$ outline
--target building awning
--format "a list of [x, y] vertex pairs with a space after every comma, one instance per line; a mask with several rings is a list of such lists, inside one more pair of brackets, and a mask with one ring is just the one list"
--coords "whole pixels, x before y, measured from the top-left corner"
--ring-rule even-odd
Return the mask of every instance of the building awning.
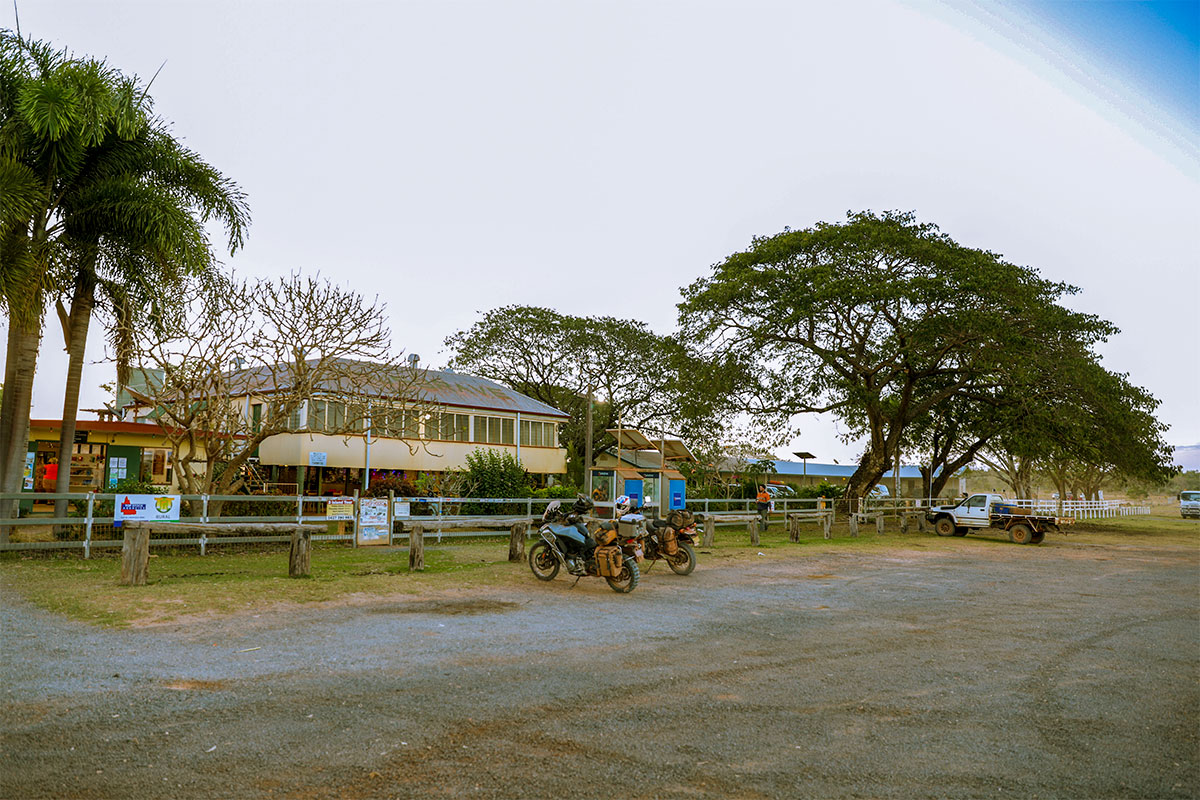
[[627, 480], [643, 480], [644, 478], [641, 472], [632, 469], [624, 468], [619, 468], [615, 470], [618, 477]]
[[684, 477], [679, 471], [667, 469], [662, 471], [662, 476], [667, 479], [680, 480], [684, 480]]

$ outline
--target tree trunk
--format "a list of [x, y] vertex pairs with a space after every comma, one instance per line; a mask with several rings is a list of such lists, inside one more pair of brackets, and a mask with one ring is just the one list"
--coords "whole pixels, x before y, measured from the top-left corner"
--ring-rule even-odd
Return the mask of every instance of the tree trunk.
[[[8, 403], [11, 394], [11, 418], [5, 427], [8, 432], [5, 451], [0, 453], [4, 472], [3, 481], [0, 485], [0, 493], [15, 493], [21, 491], [24, 472], [24, 465], [29, 439], [29, 423], [32, 398], [32, 389], [40, 338], [40, 321], [30, 330], [10, 317], [8, 356], [10, 360], [6, 367], [6, 377], [11, 374], [4, 387], [4, 403]], [[14, 500], [0, 504], [5, 507], [0, 516], [16, 518], [20, 502]], [[0, 543], [7, 543], [9, 539], [8, 526], [0, 526]]]
[[[94, 305], [95, 284], [91, 274], [90, 264], [77, 272], [69, 317], [67, 344], [69, 359], [61, 423], [58, 463], [59, 467], [56, 493], [70, 492], [70, 476], [78, 409], [81, 379], [87, 336]], [[69, 500], [59, 499], [55, 501], [55, 517], [66, 517]]]
[[889, 455], [885, 452], [880, 452], [874, 448], [870, 448], [863, 454], [858, 467], [847, 483], [844, 498], [850, 500], [855, 500], [867, 496], [878, 483], [886, 469]]

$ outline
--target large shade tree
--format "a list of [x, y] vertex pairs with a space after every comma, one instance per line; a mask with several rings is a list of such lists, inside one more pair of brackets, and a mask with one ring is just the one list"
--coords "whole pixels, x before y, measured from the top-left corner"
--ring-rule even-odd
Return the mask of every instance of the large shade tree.
[[[449, 365], [496, 381], [571, 415], [562, 436], [577, 477], [582, 477], [583, 463], [614, 443], [603, 431], [622, 425], [652, 433], [672, 432], [695, 443], [710, 434], [719, 416], [721, 394], [713, 372], [678, 338], [656, 334], [642, 322], [608, 317], [577, 317], [538, 307], [508, 306], [487, 311], [471, 328], [453, 334], [445, 340], [453, 355]], [[588, 394], [593, 398], [593, 446], [591, 454], [586, 454]]]
[[1085, 350], [1115, 330], [1107, 322], [1063, 308], [1057, 301], [1077, 289], [1043, 279], [1033, 269], [1010, 264], [995, 254], [960, 245], [931, 224], [918, 222], [912, 213], [851, 213], [844, 223], [819, 223], [811, 228], [754, 239], [747, 250], [730, 256], [686, 289], [679, 313], [682, 330], [706, 342], [713, 353], [735, 365], [737, 406], [782, 437], [791, 434], [795, 414], [833, 412], [867, 443], [847, 489], [848, 498], [863, 497], [891, 465], [910, 427], [952, 399], [993, 392], [1026, 380], [1023, 367], [1049, 342], [1068, 340]]

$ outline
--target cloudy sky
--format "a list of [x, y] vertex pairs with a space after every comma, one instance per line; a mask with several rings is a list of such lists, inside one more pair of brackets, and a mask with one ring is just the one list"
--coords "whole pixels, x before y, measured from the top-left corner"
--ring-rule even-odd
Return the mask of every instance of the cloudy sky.
[[[254, 216], [248, 246], [225, 262], [247, 276], [273, 276], [297, 269], [320, 273], [388, 303], [396, 345], [435, 367], [446, 361], [443, 339], [499, 304], [538, 304], [577, 314], [639, 318], [661, 333], [673, 331], [678, 290], [757, 236], [842, 218], [849, 209], [911, 209], [965, 245], [983, 247], [1084, 289], [1070, 304], [1114, 321], [1124, 332], [1101, 348], [1107, 365], [1154, 392], [1175, 445], [1200, 443], [1200, 40], [1200, 3], [897, 2], [893, 0], [667, 2], [452, 0], [404, 2], [27, 0], [19, 3], [21, 31], [149, 79], [157, 110], [189, 145], [247, 190]], [[34, 418], [60, 417], [65, 357], [58, 328], [48, 326], [35, 390]], [[794, 446], [846, 464], [860, 448], [840, 441], [834, 421], [813, 418]], [[86, 409], [105, 402], [99, 384], [113, 379], [98, 336], [84, 377]], [[0, 10], [0, 24], [13, 27], [12, 7]]]

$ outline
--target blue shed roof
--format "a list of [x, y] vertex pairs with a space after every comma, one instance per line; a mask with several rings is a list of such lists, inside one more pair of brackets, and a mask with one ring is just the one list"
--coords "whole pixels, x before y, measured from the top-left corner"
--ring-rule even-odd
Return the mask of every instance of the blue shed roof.
[[[775, 473], [782, 476], [800, 476], [831, 477], [848, 478], [858, 469], [856, 464], [846, 465], [811, 462], [804, 463], [796, 461], [774, 460]], [[901, 465], [899, 476], [903, 479], [911, 478], [918, 479], [922, 477], [919, 467]], [[883, 475], [884, 479], [893, 477], [893, 470], [888, 470]], [[758, 459], [746, 459], [751, 463], [757, 463]]]

